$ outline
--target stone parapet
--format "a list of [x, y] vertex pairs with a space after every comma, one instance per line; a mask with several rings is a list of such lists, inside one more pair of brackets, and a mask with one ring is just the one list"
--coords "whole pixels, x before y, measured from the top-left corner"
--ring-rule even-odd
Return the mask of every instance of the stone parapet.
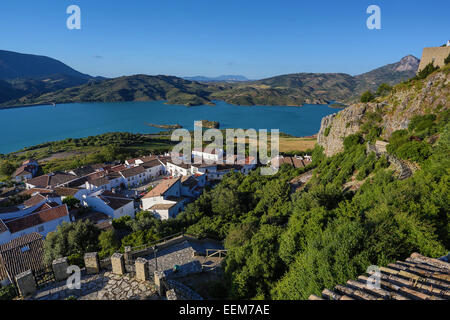
[[31, 295], [35, 293], [37, 289], [37, 286], [32, 270], [28, 270], [16, 276], [16, 281], [17, 287], [21, 296], [26, 297]]
[[112, 272], [115, 274], [122, 275], [126, 273], [125, 269], [124, 256], [123, 254], [119, 253], [114, 253], [111, 257]]
[[98, 254], [97, 252], [92, 252], [90, 253], [86, 253], [84, 256], [84, 261], [86, 269], [87, 274], [95, 274], [100, 272], [100, 264]]
[[52, 264], [52, 268], [55, 276], [55, 280], [57, 281], [61, 281], [67, 279], [69, 275], [68, 276], [67, 270], [69, 266], [67, 256], [63, 258], [55, 259]]

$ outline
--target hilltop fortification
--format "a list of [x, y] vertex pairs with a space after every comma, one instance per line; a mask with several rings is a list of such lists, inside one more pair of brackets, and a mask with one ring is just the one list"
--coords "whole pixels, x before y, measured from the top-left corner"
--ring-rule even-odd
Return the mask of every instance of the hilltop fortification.
[[449, 56], [450, 52], [450, 46], [447, 46], [443, 47], [430, 47], [424, 48], [418, 71], [422, 70], [422, 69], [432, 61], [435, 66], [442, 67], [445, 65], [444, 60]]

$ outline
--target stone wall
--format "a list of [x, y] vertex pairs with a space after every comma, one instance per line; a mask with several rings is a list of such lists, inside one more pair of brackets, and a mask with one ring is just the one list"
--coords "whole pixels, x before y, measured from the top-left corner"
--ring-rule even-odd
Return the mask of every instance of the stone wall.
[[424, 48], [421, 61], [418, 70], [422, 70], [425, 66], [431, 62], [436, 66], [442, 67], [445, 65], [444, 62], [445, 58], [449, 57], [450, 51], [450, 47], [427, 47], [429, 48]]

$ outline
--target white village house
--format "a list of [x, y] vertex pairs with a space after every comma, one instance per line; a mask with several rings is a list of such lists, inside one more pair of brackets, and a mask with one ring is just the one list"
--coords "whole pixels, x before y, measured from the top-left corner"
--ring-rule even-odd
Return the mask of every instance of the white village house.
[[116, 219], [121, 217], [127, 215], [134, 219], [135, 213], [134, 200], [126, 197], [122, 195], [118, 194], [105, 190], [99, 190], [87, 195], [83, 195], [83, 205], [88, 206], [94, 210], [102, 213], [106, 214], [113, 219]]
[[142, 198], [142, 209], [148, 211], [153, 212], [155, 216], [163, 220], [175, 217], [182, 210], [187, 199], [186, 199], [181, 196], [181, 177], [179, 178], [175, 178], [164, 180]]
[[44, 203], [44, 204], [33, 212], [24, 216], [10, 219], [0, 219], [0, 244], [6, 243], [14, 239], [31, 233], [36, 232], [45, 237], [50, 232], [56, 230], [57, 226], [65, 222], [70, 223], [69, 211], [66, 205], [59, 205], [53, 202]]
[[113, 219], [119, 218], [123, 216], [127, 215], [133, 218], [135, 215], [134, 200], [126, 197], [122, 195], [118, 194], [105, 190], [99, 190], [92, 193], [83, 196], [83, 205], [88, 206], [94, 210], [102, 213], [106, 214]]

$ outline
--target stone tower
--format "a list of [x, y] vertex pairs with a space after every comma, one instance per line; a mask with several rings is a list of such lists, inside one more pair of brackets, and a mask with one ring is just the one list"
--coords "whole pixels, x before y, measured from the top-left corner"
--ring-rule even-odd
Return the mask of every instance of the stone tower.
[[444, 62], [445, 58], [449, 57], [450, 51], [450, 41], [448, 41], [447, 46], [439, 47], [430, 47], [424, 48], [418, 71], [422, 70], [423, 68], [431, 62], [436, 66], [442, 67], [445, 65]]

